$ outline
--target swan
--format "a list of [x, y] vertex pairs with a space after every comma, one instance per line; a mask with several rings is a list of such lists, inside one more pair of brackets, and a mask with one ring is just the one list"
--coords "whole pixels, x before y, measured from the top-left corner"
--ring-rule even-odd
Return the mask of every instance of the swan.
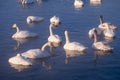
[[13, 24], [12, 28], [16, 28], [17, 30], [17, 32], [11, 36], [13, 37], [11, 38], [25, 38], [35, 37], [39, 36], [35, 33], [30, 32], [28, 31], [20, 30], [17, 25], [18, 24]]
[[65, 33], [66, 42], [63, 47], [65, 50], [69, 50], [80, 51], [81, 52], [86, 50], [86, 47], [81, 44], [82, 43], [74, 42], [70, 42], [68, 35], [68, 31], [63, 32]]
[[115, 35], [114, 31], [110, 28], [109, 27], [108, 23], [107, 25], [106, 23], [107, 28], [103, 31], [103, 33], [105, 37], [114, 38], [115, 36]]
[[103, 15], [99, 16], [100, 21], [100, 25], [98, 25], [98, 28], [102, 29], [100, 30], [105, 30], [107, 28], [106, 24], [108, 24], [110, 28], [114, 30], [118, 28], [116, 26], [112, 24], [107, 22], [103, 22], [103, 16], [101, 16]]
[[57, 26], [61, 23], [59, 17], [54, 16], [50, 18], [50, 24], [54, 24], [52, 25]]
[[113, 48], [111, 46], [104, 42], [100, 41], [98, 43], [97, 38], [97, 32], [98, 31], [94, 30], [94, 42], [92, 46], [95, 50], [107, 51], [111, 51]]
[[28, 24], [35, 22], [40, 22], [44, 20], [44, 18], [36, 16], [28, 16], [26, 20]]
[[27, 58], [34, 58], [32, 59], [42, 58], [50, 56], [51, 55], [47, 52], [45, 50], [46, 47], [52, 45], [50, 44], [52, 43], [48, 42], [44, 44], [41, 49], [31, 49], [25, 52], [21, 53], [21, 55]]
[[93, 28], [89, 30], [88, 34], [91, 39], [94, 35], [94, 30], [96, 29], [97, 33], [97, 35], [101, 35], [102, 33], [102, 32], [99, 28]]
[[9, 58], [8, 62], [13, 64], [20, 65], [26, 65], [27, 66], [32, 65], [32, 62], [31, 62], [26, 58], [22, 56], [22, 55], [18, 53], [16, 56]]
[[74, 2], [74, 6], [77, 8], [79, 8], [83, 7], [84, 4], [82, 0], [75, 0]]
[[102, 0], [90, 0], [90, 4], [97, 5], [102, 3]]
[[52, 27], [54, 27], [53, 24], [50, 24], [49, 28], [50, 34], [49, 38], [48, 36], [48, 41], [53, 43], [60, 44], [62, 41], [61, 37], [58, 35], [53, 33], [52, 31]]
[[90, 0], [90, 2], [101, 2], [103, 0]]

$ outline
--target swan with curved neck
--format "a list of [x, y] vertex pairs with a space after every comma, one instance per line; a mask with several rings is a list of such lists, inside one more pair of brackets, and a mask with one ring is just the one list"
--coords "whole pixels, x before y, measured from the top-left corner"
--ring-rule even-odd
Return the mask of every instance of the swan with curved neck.
[[94, 30], [96, 29], [97, 33], [97, 35], [101, 35], [102, 33], [102, 31], [98, 28], [93, 28], [89, 30], [88, 34], [89, 38], [93, 38], [94, 34]]
[[107, 28], [106, 24], [110, 25], [109, 26], [109, 28], [112, 28], [110, 29], [115, 30], [117, 27], [114, 25], [110, 23], [106, 22], [103, 21], [103, 16], [101, 15], [99, 16], [100, 24], [98, 27], [99, 28], [102, 30], [105, 30]]
[[47, 46], [51, 46], [51, 44], [52, 43], [48, 42], [44, 44], [41, 49], [31, 49], [25, 52], [21, 53], [21, 55], [27, 58], [31, 58], [35, 59], [38, 58], [42, 58], [50, 56], [50, 54], [49, 53], [45, 51], [45, 49]]
[[106, 24], [107, 28], [105, 29], [103, 33], [105, 37], [114, 38], [115, 36], [115, 35], [114, 31], [110, 28], [108, 24]]
[[63, 32], [65, 33], [65, 36], [66, 42], [63, 47], [65, 50], [70, 50], [79, 51], [82, 52], [80, 51], [85, 51], [86, 49], [87, 48], [80, 43], [76, 42], [70, 42], [68, 35], [68, 31]]
[[44, 20], [42, 17], [34, 16], [28, 16], [27, 19], [26, 19], [28, 24], [35, 22], [40, 22]]
[[11, 36], [13, 37], [11, 38], [25, 38], [35, 37], [39, 36], [35, 33], [27, 31], [21, 30], [18, 28], [17, 24], [13, 24], [12, 28], [16, 28], [17, 30], [17, 32]]
[[58, 44], [62, 42], [62, 39], [57, 35], [53, 33], [52, 28], [54, 27], [53, 24], [50, 24], [49, 28], [50, 34], [49, 38], [48, 36], [48, 41], [54, 43], [58, 43]]
[[75, 0], [74, 3], [75, 8], [79, 8], [83, 7], [84, 4], [82, 0]]
[[107, 51], [111, 51], [113, 48], [111, 46], [104, 42], [100, 41], [98, 42], [97, 36], [97, 32], [98, 31], [94, 30], [94, 42], [92, 46], [95, 50]]
[[53, 26], [57, 26], [61, 23], [59, 17], [55, 16], [54, 16], [50, 18], [50, 24], [55, 25]]
[[16, 56], [9, 58], [8, 62], [13, 64], [20, 65], [28, 65], [26, 66], [31, 65], [32, 65], [32, 62], [30, 61], [26, 58], [20, 54], [18, 53]]

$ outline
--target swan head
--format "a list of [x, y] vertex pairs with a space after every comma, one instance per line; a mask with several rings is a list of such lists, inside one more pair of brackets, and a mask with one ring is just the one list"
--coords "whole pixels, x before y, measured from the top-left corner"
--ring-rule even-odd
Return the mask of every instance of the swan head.
[[54, 17], [50, 18], [50, 23], [54, 25], [55, 26], [59, 25], [60, 24], [61, 24], [59, 17], [53, 16]]
[[33, 22], [31, 18], [27, 18], [27, 22], [28, 24]]
[[13, 24], [12, 27], [13, 28], [17, 28], [17, 24]]

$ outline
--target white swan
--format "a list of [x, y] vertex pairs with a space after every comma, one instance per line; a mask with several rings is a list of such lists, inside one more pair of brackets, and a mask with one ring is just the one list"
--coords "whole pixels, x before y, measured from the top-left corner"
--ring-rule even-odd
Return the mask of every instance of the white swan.
[[50, 54], [49, 53], [45, 51], [45, 49], [47, 46], [51, 46], [51, 44], [52, 43], [48, 42], [44, 44], [41, 49], [31, 49], [25, 52], [21, 53], [21, 55], [27, 58], [34, 58], [32, 59], [42, 58], [50, 56]]
[[9, 58], [8, 62], [13, 64], [20, 65], [32, 65], [32, 64], [28, 59], [24, 57], [20, 54], [17, 54], [16, 56]]
[[111, 29], [115, 30], [117, 27], [116, 26], [112, 24], [107, 22], [103, 22], [103, 16], [101, 16], [99, 17], [100, 21], [100, 25], [97, 27], [101, 29], [101, 30], [105, 30], [107, 28], [106, 24], [108, 24]]
[[36, 16], [28, 16], [26, 20], [28, 24], [35, 22], [40, 22], [44, 20], [44, 18]]
[[104, 51], [111, 51], [113, 48], [111, 46], [104, 42], [99, 41], [98, 43], [97, 38], [97, 32], [98, 31], [94, 30], [94, 42], [92, 46], [94, 49]]
[[50, 18], [50, 24], [54, 24], [52, 25], [57, 26], [60, 24], [60, 20], [59, 17], [54, 16]]
[[102, 3], [102, 0], [90, 0], [90, 4], [97, 5]]
[[90, 2], [101, 2], [103, 0], [90, 0]]
[[50, 34], [49, 38], [48, 36], [48, 41], [54, 43], [60, 44], [62, 41], [61, 37], [58, 35], [53, 33], [52, 31], [52, 27], [54, 27], [53, 24], [50, 24], [49, 28]]
[[105, 37], [114, 38], [115, 36], [115, 35], [114, 31], [110, 28], [109, 27], [108, 23], [107, 25], [106, 23], [107, 28], [103, 31], [103, 33]]
[[76, 42], [70, 42], [68, 35], [68, 31], [65, 31], [65, 34], [66, 42], [63, 47], [65, 50], [71, 50], [78, 51], [82, 52], [80, 51], [85, 51], [86, 49], [87, 48], [80, 43]]
[[84, 4], [82, 0], [75, 0], [74, 3], [75, 8], [79, 8], [83, 7]]
[[16, 28], [17, 30], [17, 32], [11, 36], [13, 37], [11, 38], [25, 38], [36, 37], [39, 36], [35, 33], [29, 32], [30, 31], [19, 30], [18, 26], [16, 25], [18, 24], [13, 24], [12, 28]]
[[91, 38], [94, 36], [94, 30], [96, 29], [97, 33], [97, 35], [101, 35], [102, 33], [102, 31], [98, 28], [93, 28], [91, 29], [90, 29], [88, 33], [90, 39]]

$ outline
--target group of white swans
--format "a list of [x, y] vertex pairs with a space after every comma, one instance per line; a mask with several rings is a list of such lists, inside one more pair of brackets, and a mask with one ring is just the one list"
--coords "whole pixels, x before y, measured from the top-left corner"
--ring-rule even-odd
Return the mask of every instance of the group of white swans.
[[[51, 47], [55, 47], [59, 46], [62, 41], [61, 37], [58, 35], [53, 33], [52, 28], [53, 28], [59, 25], [60, 24], [60, 20], [59, 17], [53, 16], [54, 17], [50, 18], [50, 27], [49, 25], [50, 36], [48, 38], [48, 42], [44, 44], [41, 48], [42, 49], [37, 48], [39, 49], [31, 49], [27, 51], [22, 53], [18, 53], [16, 56], [9, 58], [8, 62], [13, 63], [11, 64], [26, 65], [32, 65], [32, 63], [29, 59], [29, 58], [33, 58], [33, 59], [46, 57], [50, 56], [50, 52], [49, 54], [45, 49], [47, 46]], [[117, 27], [113, 25], [112, 24], [107, 22], [103, 22], [103, 19], [101, 15], [100, 17], [100, 25], [97, 27], [89, 30], [88, 35], [91, 37], [89, 38], [94, 38], [94, 41], [92, 46], [95, 50], [102, 51], [112, 51], [113, 48], [107, 43], [100, 41], [98, 41], [98, 36], [101, 36], [102, 32], [106, 38], [107, 37], [111, 38], [115, 37], [115, 35], [114, 31]], [[71, 42], [69, 38], [68, 31], [64, 31], [66, 41], [63, 47], [64, 50], [67, 51], [74, 51], [83, 52], [88, 48], [86, 47], [80, 43], [78, 42]], [[17, 25], [18, 24], [13, 24], [12, 28], [16, 28], [17, 30], [18, 31], [14, 34], [13, 34], [12, 38], [19, 39], [24, 39], [32, 37], [36, 37], [39, 36], [35, 33], [29, 32], [31, 31], [20, 30]]]

